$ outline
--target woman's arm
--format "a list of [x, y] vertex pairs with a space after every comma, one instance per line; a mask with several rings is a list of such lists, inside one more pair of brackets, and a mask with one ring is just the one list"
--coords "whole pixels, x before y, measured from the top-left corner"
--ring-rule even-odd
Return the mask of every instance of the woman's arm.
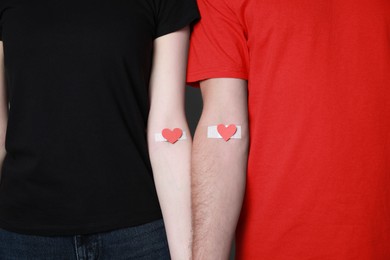
[[0, 181], [1, 179], [1, 171], [4, 158], [6, 153], [5, 148], [5, 138], [7, 125], [8, 115], [8, 105], [6, 91], [5, 77], [4, 68], [4, 60], [3, 43], [4, 42], [0, 41]]
[[[171, 256], [173, 260], [187, 260], [191, 258], [191, 208], [190, 181], [191, 139], [185, 116], [184, 102], [185, 84], [185, 77], [187, 61], [187, 52], [189, 41], [189, 28], [187, 27], [176, 32], [155, 39], [153, 65], [150, 86], [150, 93], [151, 105], [147, 130], [149, 151], [156, 187], [167, 233]], [[173, 144], [168, 142], [157, 142], [154, 134], [160, 134], [164, 128], [174, 129], [179, 127], [186, 135], [186, 140], [180, 140]]]

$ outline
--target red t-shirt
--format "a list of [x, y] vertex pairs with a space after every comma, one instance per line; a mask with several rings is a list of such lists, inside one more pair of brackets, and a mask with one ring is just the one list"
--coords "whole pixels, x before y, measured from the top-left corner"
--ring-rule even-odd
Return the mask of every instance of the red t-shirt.
[[364, 260], [390, 260], [390, 0], [281, 0], [277, 1], [253, 0], [198, 0], [202, 19], [194, 28], [190, 49], [188, 82], [197, 82], [204, 79], [223, 77], [248, 79], [250, 132], [250, 147], [246, 196], [237, 232], [237, 259], [271, 260], [308, 259], [341, 260], [355, 259]]

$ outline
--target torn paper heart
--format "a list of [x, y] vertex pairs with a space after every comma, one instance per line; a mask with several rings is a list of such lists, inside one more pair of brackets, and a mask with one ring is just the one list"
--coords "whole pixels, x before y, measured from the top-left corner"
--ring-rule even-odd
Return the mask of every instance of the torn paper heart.
[[217, 126], [217, 130], [218, 132], [222, 137], [225, 141], [227, 141], [236, 133], [237, 129], [236, 125], [233, 124], [226, 126], [222, 124], [220, 124]]
[[183, 134], [183, 132], [180, 128], [176, 128], [172, 130], [167, 128], [166, 128], [162, 130], [162, 136], [169, 142], [173, 144], [179, 140]]

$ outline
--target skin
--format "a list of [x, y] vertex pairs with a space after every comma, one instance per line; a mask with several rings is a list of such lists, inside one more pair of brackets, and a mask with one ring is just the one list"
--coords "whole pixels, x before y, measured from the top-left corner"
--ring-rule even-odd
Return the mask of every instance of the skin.
[[[0, 41], [0, 170], [2, 167], [3, 161], [6, 153], [5, 148], [5, 138], [7, 125], [8, 115], [8, 105], [6, 91], [5, 77], [4, 68], [4, 58], [3, 43], [4, 42]], [[1, 170], [0, 172], [0, 181], [1, 179]]]
[[[249, 141], [248, 132], [247, 91], [247, 81], [239, 79], [216, 78], [200, 82], [204, 105], [201, 117], [195, 134], [192, 155], [192, 206], [194, 239], [193, 244], [193, 260], [221, 260], [228, 259], [232, 242], [240, 212], [244, 195]], [[242, 126], [242, 139], [230, 139], [227, 143], [222, 139], [207, 139], [207, 126], [222, 124], [234, 124]]]
[[[189, 28], [187, 27], [176, 32], [155, 39], [153, 65], [150, 86], [150, 99], [151, 105], [147, 129], [149, 152], [157, 191], [167, 233], [169, 246], [172, 260], [191, 260], [191, 206], [190, 183], [191, 140], [185, 114], [184, 99], [186, 66], [189, 41]], [[154, 141], [154, 135], [161, 132], [165, 128], [180, 128], [187, 133], [187, 140], [178, 141], [174, 144], [167, 142], [158, 142]]]

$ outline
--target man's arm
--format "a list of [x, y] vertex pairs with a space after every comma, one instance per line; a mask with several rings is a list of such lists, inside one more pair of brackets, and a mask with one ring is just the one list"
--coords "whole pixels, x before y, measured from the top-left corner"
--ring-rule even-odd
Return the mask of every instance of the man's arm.
[[[167, 232], [169, 246], [172, 259], [183, 260], [191, 259], [191, 210], [190, 179], [191, 139], [185, 116], [184, 103], [185, 79], [188, 46], [189, 42], [189, 28], [185, 28], [179, 31], [157, 38], [155, 42], [154, 57], [150, 87], [151, 99], [151, 106], [148, 123], [148, 138], [149, 150], [156, 187]], [[171, 129], [180, 128], [186, 135], [187, 140], [180, 140], [173, 144], [166, 142], [156, 142], [154, 134], [160, 134], [165, 127]]]
[[[245, 80], [220, 78], [222, 79], [211, 79], [200, 82], [204, 105], [202, 115], [197, 128], [194, 139], [192, 165], [192, 196], [194, 241], [193, 242], [193, 254], [194, 260], [224, 260], [228, 258], [241, 208], [245, 187], [249, 137], [248, 132], [247, 97], [247, 84]], [[213, 139], [207, 138], [207, 130], [209, 126], [214, 126], [219, 124], [234, 124], [242, 127], [241, 139], [231, 139], [226, 142], [222, 139]]]
[[1, 179], [1, 171], [4, 158], [6, 153], [5, 148], [5, 138], [7, 125], [8, 115], [8, 106], [6, 90], [5, 78], [4, 65], [4, 60], [3, 43], [4, 42], [0, 41], [0, 181]]

